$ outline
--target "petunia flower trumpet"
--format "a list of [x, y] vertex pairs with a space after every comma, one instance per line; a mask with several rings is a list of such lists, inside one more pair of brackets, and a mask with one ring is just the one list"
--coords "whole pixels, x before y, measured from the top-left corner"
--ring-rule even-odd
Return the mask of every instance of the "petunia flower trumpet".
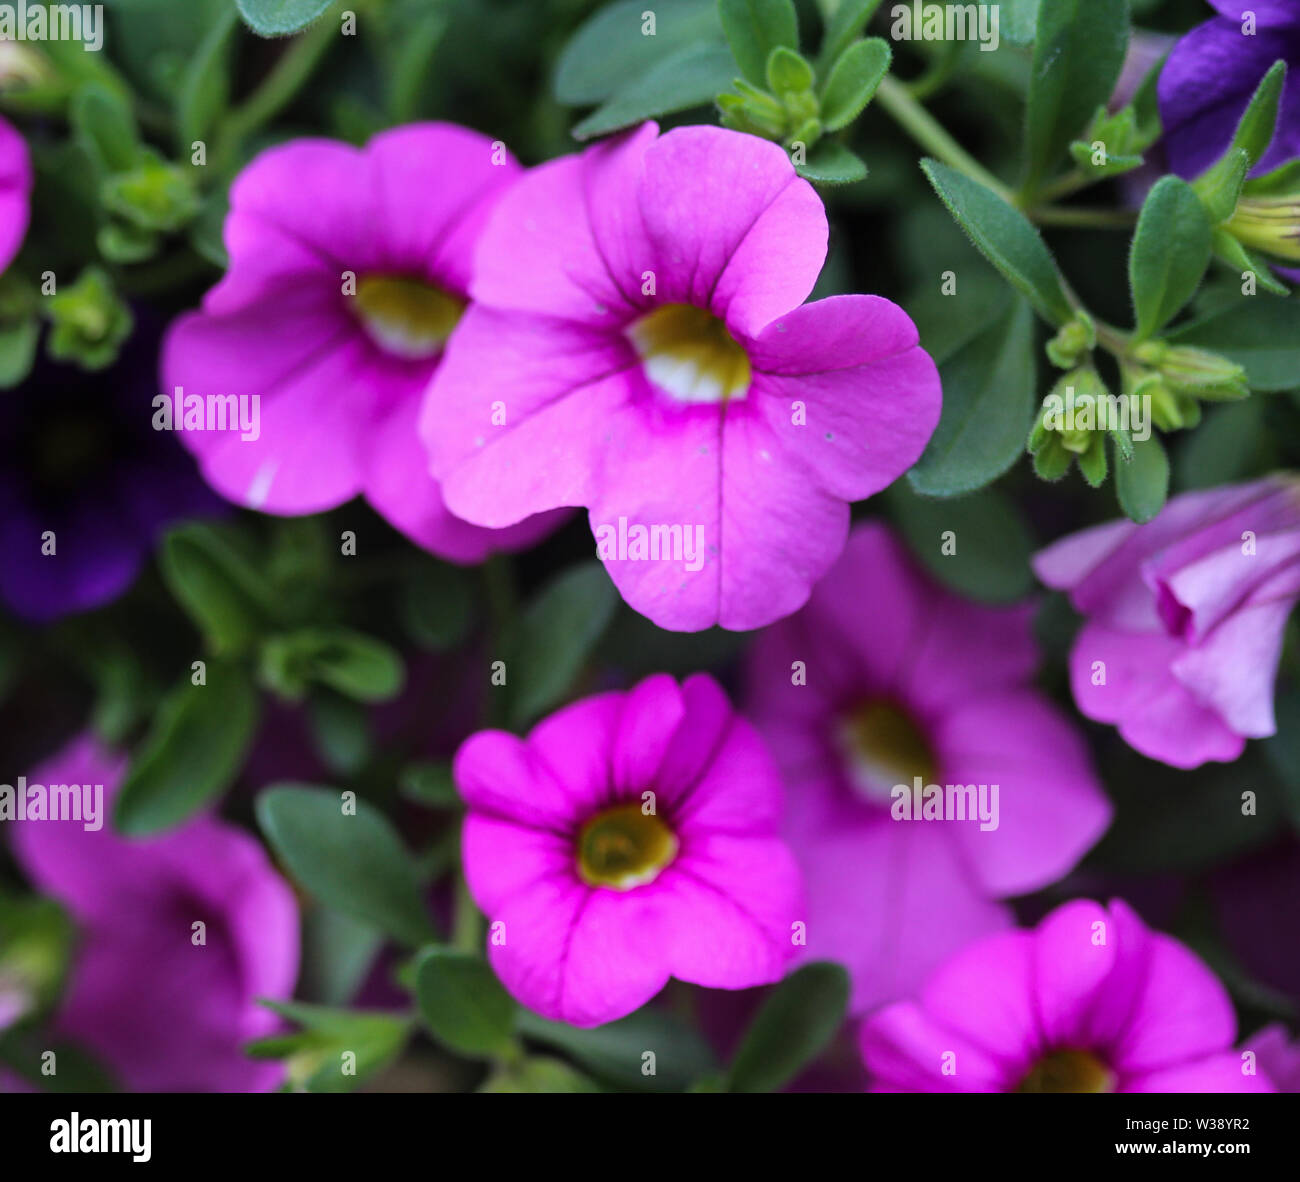
[[587, 506], [599, 556], [627, 603], [665, 629], [692, 631], [718, 624], [738, 631], [762, 626], [796, 610], [844, 547], [850, 503], [882, 490], [916, 461], [937, 424], [941, 402], [939, 375], [905, 312], [878, 296], [844, 295], [804, 304], [826, 257], [827, 223], [821, 200], [777, 145], [740, 132], [696, 125], [659, 135], [654, 123], [531, 171], [500, 201], [480, 241], [469, 307], [426, 398], [419, 426], [451, 511], [483, 526], [502, 527], [556, 506]]
[[540, 723], [525, 740], [498, 730], [471, 735], [455, 757], [454, 773], [468, 809], [463, 836], [463, 868], [472, 894], [489, 919], [489, 959], [504, 985], [520, 1002], [546, 1017], [579, 1026], [596, 1026], [628, 1015], [657, 994], [671, 977], [713, 988], [740, 989], [779, 980], [805, 929], [798, 870], [779, 834], [781, 782], [775, 765], [751, 724], [734, 714], [720, 687], [708, 675], [696, 674], [680, 685], [661, 673], [624, 692], [605, 693], [576, 702]]
[[1294, 475], [1277, 475], [1250, 483], [1189, 493], [1173, 498], [1150, 524], [1116, 521], [1065, 537], [1035, 556], [1034, 568], [1044, 584], [1069, 593], [1073, 605], [1088, 618], [1071, 651], [1071, 681], [1077, 706], [1088, 718], [1116, 725], [1122, 737], [1139, 752], [1179, 768], [1192, 768], [1209, 760], [1232, 761], [1242, 753], [1246, 739], [1272, 735], [1276, 728], [1272, 693], [1288, 618], [1300, 594], [1300, 482]]

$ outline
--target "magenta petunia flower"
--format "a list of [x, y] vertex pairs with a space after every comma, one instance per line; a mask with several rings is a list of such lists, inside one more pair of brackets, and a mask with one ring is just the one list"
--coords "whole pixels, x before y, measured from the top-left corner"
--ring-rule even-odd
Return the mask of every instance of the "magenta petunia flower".
[[6, 269], [17, 254], [25, 237], [30, 217], [30, 201], [33, 178], [30, 157], [25, 140], [15, 128], [4, 119], [0, 119], [0, 271]]
[[1300, 1043], [1290, 1040], [1286, 1028], [1279, 1023], [1275, 1023], [1257, 1032], [1246, 1042], [1245, 1049], [1255, 1053], [1257, 1070], [1272, 1082], [1277, 1091], [1287, 1093], [1300, 1093]]
[[364, 149], [318, 138], [293, 141], [262, 153], [235, 179], [225, 233], [231, 266], [222, 281], [207, 294], [201, 311], [180, 317], [169, 333], [162, 359], [163, 389], [179, 412], [191, 398], [261, 398], [254, 430], [185, 430], [180, 436], [197, 455], [207, 480], [229, 500], [267, 512], [290, 515], [329, 510], [361, 493], [380, 514], [422, 547], [457, 562], [480, 561], [490, 550], [528, 545], [553, 528], [555, 519], [525, 522], [510, 531], [489, 532], [467, 524], [448, 512], [415, 431], [419, 403], [469, 297], [473, 248], [488, 211], [521, 170], [501, 145], [462, 127], [433, 123], [400, 127], [375, 136]]
[[1001, 899], [1041, 888], [1067, 873], [1110, 824], [1111, 808], [1094, 775], [1085, 745], [1071, 724], [1031, 683], [1039, 659], [1031, 630], [1032, 605], [994, 608], [974, 604], [934, 585], [881, 524], [855, 528], [845, 552], [800, 613], [765, 631], [756, 641], [746, 673], [750, 712], [781, 763], [787, 790], [787, 835], [804, 875], [808, 899], [807, 957], [840, 961], [852, 972], [855, 1013], [911, 993], [931, 970], [972, 938], [1007, 927], [1013, 918]]
[[1237, 1023], [1228, 993], [1192, 951], [1170, 937], [1149, 930], [1121, 899], [1107, 907], [1089, 900], [1074, 900], [1055, 909], [1033, 929], [994, 934], [971, 944], [932, 975], [917, 1000], [898, 1002], [871, 1016], [862, 1026], [860, 1043], [874, 1092], [1117, 1092], [1204, 1093], [1273, 1091], [1267, 1075], [1247, 1073], [1245, 1060], [1233, 1049]]
[[532, 171], [500, 201], [480, 242], [470, 307], [430, 389], [419, 423], [450, 508], [470, 521], [499, 528], [555, 506], [586, 505], [601, 559], [627, 602], [663, 628], [755, 628], [796, 610], [842, 548], [850, 520], [847, 502], [868, 497], [892, 482], [918, 458], [940, 417], [939, 377], [907, 314], [885, 299], [852, 294], [804, 304], [826, 256], [827, 225], [822, 202], [777, 145], [734, 131], [693, 125], [664, 134], [650, 124]]
[[[79, 819], [16, 820], [6, 825], [17, 861], [38, 889], [62, 902], [79, 925], [81, 940], [54, 1026], [58, 1035], [82, 1044], [98, 1057], [122, 1086], [133, 1091], [260, 1091], [273, 1089], [283, 1077], [282, 1065], [247, 1058], [244, 1045], [277, 1029], [278, 1019], [255, 999], [286, 999], [292, 994], [299, 958], [298, 914], [291, 890], [272, 868], [260, 845], [244, 833], [212, 817], [201, 817], [165, 835], [144, 841], [125, 840], [110, 829], [112, 805], [124, 775], [125, 760], [83, 735], [29, 776], [28, 784], [80, 786], [103, 784], [102, 809], [90, 823], [84, 808]], [[202, 943], [196, 934], [196, 923], [204, 924]]]
[[781, 790], [777, 769], [752, 726], [733, 712], [719, 686], [708, 675], [693, 675], [681, 685], [661, 673], [628, 690], [583, 699], [542, 721], [525, 740], [497, 730], [471, 735], [455, 757], [455, 778], [468, 807], [463, 837], [464, 871], [473, 896], [490, 920], [489, 955], [499, 978], [517, 999], [542, 1015], [579, 1026], [599, 1025], [631, 1013], [655, 995], [671, 977], [714, 988], [739, 989], [780, 979], [802, 924], [798, 870], [778, 834]]
[[1171, 500], [1150, 524], [1116, 521], [1063, 538], [1035, 557], [1034, 568], [1045, 585], [1068, 592], [1075, 607], [1088, 618], [1071, 651], [1071, 679], [1078, 708], [1091, 719], [1117, 725], [1121, 736], [1139, 752], [1179, 768], [1191, 768], [1210, 760], [1232, 761], [1241, 754], [1246, 738], [1274, 734], [1273, 690], [1286, 621], [1300, 594], [1300, 482], [1290, 476], [1274, 476], [1250, 483], [1184, 494]]

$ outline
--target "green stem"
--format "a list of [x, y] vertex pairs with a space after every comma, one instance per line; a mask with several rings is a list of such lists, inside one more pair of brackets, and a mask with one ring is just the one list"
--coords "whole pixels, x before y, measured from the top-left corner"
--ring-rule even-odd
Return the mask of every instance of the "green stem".
[[1046, 206], [1032, 209], [1029, 213], [1031, 219], [1041, 225], [1088, 228], [1128, 228], [1134, 225], [1137, 215], [1134, 211]]
[[463, 873], [456, 876], [453, 927], [453, 945], [457, 950], [469, 953], [478, 954], [483, 951], [483, 918], [469, 892]]
[[[311, 75], [339, 33], [339, 28], [331, 19], [321, 19], [297, 37], [256, 89], [243, 103], [228, 114], [222, 124], [217, 158], [225, 166], [232, 162], [227, 159], [241, 143], [271, 120], [290, 104]], [[354, 0], [354, 6], [360, 9], [368, 0]]]
[[1039, 190], [1036, 200], [1040, 204], [1049, 204], [1096, 183], [1095, 178], [1085, 173], [1080, 169], [1076, 169], [1063, 175]]
[[882, 81], [876, 94], [877, 99], [896, 122], [920, 145], [940, 160], [994, 191], [1005, 201], [1014, 204], [1015, 198], [1013, 192], [960, 146], [957, 142], [909, 92], [905, 84], [888, 75]]
[[[518, 609], [518, 594], [510, 560], [506, 555], [497, 554], [490, 557], [482, 568], [489, 617], [488, 634], [492, 660], [504, 660], [506, 643]], [[489, 690], [488, 707], [489, 725], [504, 727], [508, 718], [509, 692], [506, 686], [492, 685]]]

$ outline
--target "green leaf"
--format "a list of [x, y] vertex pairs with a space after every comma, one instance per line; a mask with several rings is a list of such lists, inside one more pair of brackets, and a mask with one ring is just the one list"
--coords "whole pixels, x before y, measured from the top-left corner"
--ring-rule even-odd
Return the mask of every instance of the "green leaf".
[[913, 553], [941, 584], [968, 598], [991, 603], [1011, 603], [1030, 593], [1034, 584], [1030, 561], [1036, 545], [1015, 500], [994, 486], [960, 498], [934, 499], [918, 496], [905, 481], [898, 481], [884, 494], [887, 507]]
[[31, 371], [41, 332], [40, 322], [33, 316], [0, 326], [0, 389], [10, 389], [23, 382]]
[[841, 966], [827, 962], [813, 962], [798, 969], [779, 984], [761, 1006], [734, 1057], [728, 1077], [728, 1090], [735, 1092], [774, 1092], [784, 1086], [821, 1053], [843, 1023], [850, 990], [849, 976]]
[[328, 689], [319, 689], [309, 698], [307, 712], [311, 727], [315, 748], [331, 771], [344, 775], [353, 774], [363, 766], [371, 752], [372, 738], [369, 711], [363, 704]]
[[985, 186], [934, 160], [924, 159], [921, 165], [932, 185], [953, 216], [969, 235], [976, 246], [1010, 283], [1027, 298], [1038, 313], [1050, 323], [1058, 327], [1073, 318], [1073, 310], [1067, 298], [1054, 260], [1038, 232], [1022, 214]]
[[1096, 111], [1109, 99], [1123, 66], [1130, 26], [1127, 0], [1052, 0], [1038, 9], [1031, 78], [1026, 109], [1026, 145], [1028, 153], [1025, 188], [1034, 193]]
[[1036, 32], [1040, 0], [1001, 0], [1000, 33], [1002, 40], [1014, 46], [1029, 46], [1033, 44]]
[[189, 156], [193, 142], [204, 138], [225, 111], [229, 102], [231, 51], [238, 22], [235, 8], [229, 8], [210, 28], [184, 71], [177, 104], [177, 147], [182, 156]]
[[1228, 150], [1243, 149], [1247, 153], [1251, 168], [1264, 156], [1272, 140], [1277, 120], [1280, 101], [1287, 73], [1287, 66], [1285, 60], [1277, 60], [1261, 80], [1239, 122]]
[[1246, 177], [1251, 165], [1249, 154], [1242, 148], [1228, 150], [1221, 159], [1198, 178], [1193, 185], [1193, 190], [1203, 203], [1206, 214], [1212, 224], [1216, 226], [1230, 219], [1238, 204]]
[[392, 647], [376, 638], [343, 627], [320, 627], [300, 630], [269, 639], [263, 647], [262, 667], [269, 683], [290, 698], [298, 697], [309, 682], [319, 682], [356, 701], [372, 703], [390, 700], [400, 692], [405, 680], [405, 670], [401, 657]]
[[1291, 290], [1281, 283], [1264, 260], [1245, 248], [1238, 239], [1221, 227], [1215, 227], [1212, 242], [1215, 255], [1230, 267], [1237, 276], [1242, 277], [1247, 272], [1253, 272], [1258, 287], [1274, 295], [1287, 296]]
[[[1105, 758], [1106, 785], [1115, 805], [1114, 823], [1088, 857], [1100, 870], [1142, 874], [1191, 873], [1219, 868], [1280, 838], [1285, 826], [1284, 795], [1264, 755], [1264, 743], [1251, 743], [1240, 758], [1228, 764], [1211, 762], [1193, 770], [1177, 769], [1142, 757], [1123, 744], [1115, 744]], [[1257, 814], [1243, 814], [1241, 793], [1246, 787], [1257, 793]]]
[[1260, 399], [1249, 398], [1242, 401], [1209, 408], [1203, 428], [1183, 434], [1174, 457], [1174, 484], [1180, 491], [1207, 488], [1247, 479], [1252, 473], [1264, 470], [1259, 458], [1267, 439], [1263, 404]]
[[240, 13], [255, 32], [264, 37], [284, 36], [298, 32], [320, 17], [330, 6], [333, 0], [236, 0]]
[[647, 73], [630, 83], [606, 103], [574, 127], [572, 133], [575, 138], [583, 140], [639, 123], [643, 120], [710, 103], [730, 86], [734, 71], [734, 64], [726, 48], [706, 44], [685, 47], [660, 62]]
[[1176, 330], [1167, 337], [1171, 343], [1191, 345], [1224, 355], [1245, 369], [1250, 387], [1255, 392], [1282, 392], [1300, 387], [1300, 300], [1255, 296], [1243, 298], [1232, 306]]
[[463, 802], [454, 780], [450, 763], [446, 761], [423, 761], [407, 765], [402, 771], [399, 778], [399, 787], [403, 795], [409, 799], [428, 806], [441, 809], [458, 809], [463, 807]]
[[192, 685], [188, 679], [165, 699], [142, 746], [133, 761], [114, 809], [118, 829], [130, 836], [145, 836], [180, 824], [227, 789], [239, 773], [259, 716], [259, 695], [242, 668], [212, 660], [207, 666], [205, 685]]
[[718, 7], [724, 33], [736, 63], [747, 80], [760, 87], [767, 84], [766, 66], [773, 50], [781, 46], [798, 50], [797, 18], [793, 0], [719, 0]]
[[1300, 193], [1300, 159], [1294, 159], [1263, 175], [1246, 181], [1245, 191], [1252, 196], [1281, 196]]
[[473, 1058], [490, 1058], [508, 1051], [512, 1044], [517, 1006], [481, 956], [435, 946], [422, 953], [416, 967], [415, 991], [422, 1017], [435, 1038], [456, 1053]]
[[1162, 509], [1167, 499], [1169, 484], [1169, 465], [1166, 453], [1159, 436], [1153, 433], [1146, 441], [1134, 441], [1132, 461], [1119, 460], [1116, 467], [1116, 485], [1120, 506], [1130, 519], [1141, 524], [1152, 520]]
[[1277, 719], [1277, 732], [1260, 744], [1279, 780], [1286, 809], [1293, 829], [1300, 834], [1300, 687], [1292, 685], [1277, 694], [1275, 706]]
[[201, 523], [190, 523], [173, 528], [165, 537], [161, 551], [161, 571], [169, 589], [217, 652], [243, 650], [275, 620], [273, 593], [252, 560], [243, 553], [230, 530]]
[[127, 170], [134, 164], [140, 145], [135, 119], [128, 104], [117, 94], [101, 84], [92, 82], [81, 87], [73, 97], [70, 109], [70, 119], [84, 145], [104, 170], [110, 172]]
[[[554, 83], [554, 95], [563, 105], [580, 106], [605, 102], [666, 59], [684, 49], [705, 45], [726, 49], [715, 0], [658, 0], [649, 8], [643, 0], [620, 0], [599, 9], [575, 34], [560, 55]], [[644, 14], [650, 10], [655, 14], [655, 35], [646, 35]], [[735, 68], [729, 67], [728, 81]]]
[[812, 65], [796, 51], [783, 46], [778, 46], [772, 50], [766, 65], [766, 76], [767, 84], [771, 91], [778, 96], [785, 94], [800, 94], [811, 89], [814, 79]]
[[869, 102], [890, 67], [892, 52], [887, 42], [878, 37], [851, 44], [836, 61], [826, 81], [821, 97], [821, 118], [827, 131], [836, 131], [850, 124]]
[[810, 151], [804, 164], [796, 166], [796, 172], [805, 179], [818, 184], [843, 184], [854, 183], [865, 178], [868, 173], [866, 164], [851, 151], [836, 141], [822, 140]]
[[385, 816], [364, 800], [355, 800], [355, 813], [344, 813], [345, 799], [338, 791], [301, 785], [278, 785], [267, 789], [257, 799], [256, 812], [262, 831], [294, 879], [323, 903], [353, 917], [373, 924], [405, 944], [417, 947], [437, 938], [423, 902], [420, 881], [413, 861]]
[[[291, 1078], [310, 1093], [349, 1093], [398, 1057], [408, 1041], [412, 1024], [403, 1016], [374, 1011], [355, 1011], [295, 1002], [286, 1004], [264, 999], [260, 1004], [304, 1028], [299, 1032], [277, 1035], [253, 1042], [245, 1050], [252, 1058], [288, 1058]], [[350, 1057], [345, 1072], [345, 1053]]]
[[532, 1057], [522, 1061], [505, 1065], [499, 1068], [477, 1089], [483, 1093], [594, 1093], [603, 1091], [596, 1083], [560, 1060], [544, 1057]]
[[422, 647], [435, 652], [445, 651], [456, 647], [466, 639], [472, 628], [475, 616], [476, 591], [469, 572], [449, 564], [430, 561], [423, 562], [416, 573], [402, 588], [401, 614], [408, 633]]
[[611, 619], [619, 598], [606, 572], [597, 561], [576, 565], [552, 580], [531, 603], [507, 639], [507, 685], [512, 686], [510, 716], [515, 726], [525, 726], [560, 701], [568, 690]]
[[999, 321], [957, 351], [940, 366], [944, 399], [941, 419], [923, 455], [908, 475], [915, 490], [929, 496], [954, 496], [986, 486], [1012, 466], [1023, 452], [1033, 412], [1037, 382], [1033, 317], [1027, 302], [1017, 298]]
[[824, 75], [861, 33], [880, 4], [882, 0], [840, 0], [826, 28], [817, 61], [818, 75]]
[[[623, 1089], [682, 1093], [698, 1078], [716, 1070], [717, 1064], [713, 1052], [694, 1027], [671, 1012], [647, 1006], [627, 1017], [602, 1026], [584, 1029], [546, 1020], [527, 1010], [519, 1011], [518, 1031], [529, 1038], [565, 1052], [595, 1076]], [[646, 1053], [653, 1054], [654, 1072], [648, 1075]]]
[[1129, 262], [1129, 274], [1136, 316], [1138, 340], [1145, 340], [1163, 328], [1194, 294], [1207, 268], [1211, 255], [1212, 227], [1199, 198], [1186, 182], [1175, 176], [1164, 176], [1151, 190], [1143, 206], [1134, 236]]

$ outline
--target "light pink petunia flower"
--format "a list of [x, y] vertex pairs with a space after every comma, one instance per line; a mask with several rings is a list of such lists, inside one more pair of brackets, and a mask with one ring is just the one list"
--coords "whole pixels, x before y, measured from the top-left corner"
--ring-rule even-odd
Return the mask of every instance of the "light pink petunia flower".
[[[210, 816], [200, 816], [165, 834], [145, 840], [127, 840], [112, 830], [111, 812], [125, 774], [125, 759], [86, 735], [75, 740], [30, 776], [29, 784], [84, 786], [102, 785], [102, 810], [90, 829], [80, 808], [81, 819], [23, 820], [5, 824], [17, 862], [40, 891], [60, 901], [78, 925], [80, 939], [66, 991], [54, 1020], [55, 1032], [89, 1049], [129, 1091], [268, 1091], [283, 1081], [283, 1065], [247, 1057], [246, 1043], [274, 1032], [281, 1023], [258, 999], [287, 1000], [292, 994], [299, 963], [298, 910], [291, 890], [274, 870], [260, 844], [244, 832]], [[204, 941], [196, 942], [194, 923], [204, 923]]]
[[1237, 1022], [1228, 994], [1206, 966], [1180, 942], [1148, 929], [1124, 901], [1114, 900], [1107, 908], [1088, 899], [1064, 903], [1032, 929], [994, 934], [969, 946], [933, 973], [917, 1000], [896, 1003], [871, 1016], [862, 1026], [860, 1043], [874, 1092], [1113, 1092], [1206, 1093], [1274, 1091], [1266, 1075], [1249, 1073], [1246, 1062], [1233, 1048]]
[[1273, 690], [1286, 621], [1300, 594], [1300, 482], [1290, 476], [1273, 476], [1255, 482], [1189, 493], [1172, 499], [1150, 524], [1117, 521], [1065, 537], [1035, 557], [1034, 568], [1045, 585], [1068, 592], [1075, 607], [1088, 618], [1071, 652], [1071, 679], [1077, 706], [1088, 718], [1117, 725], [1121, 736], [1140, 753], [1180, 768], [1193, 768], [1209, 760], [1232, 761], [1242, 753], [1246, 739], [1275, 733]]
[[821, 200], [777, 145], [734, 131], [694, 125], [664, 134], [650, 124], [531, 171], [498, 205], [480, 242], [470, 307], [431, 387], [419, 424], [450, 507], [468, 520], [497, 528], [556, 506], [586, 506], [605, 567], [628, 603], [662, 627], [692, 632], [716, 624], [739, 631], [764, 625], [797, 609], [843, 547], [849, 524], [848, 502], [872, 496], [918, 459], [939, 419], [941, 396], [938, 373], [905, 312], [878, 296], [847, 295], [804, 304], [826, 257], [827, 223]]
[[739, 989], [779, 980], [792, 953], [802, 915], [798, 870], [778, 834], [781, 788], [776, 766], [751, 725], [734, 713], [720, 687], [707, 675], [694, 675], [681, 684], [660, 673], [625, 692], [606, 693], [579, 701], [542, 721], [525, 740], [500, 731], [482, 731], [466, 740], [455, 760], [455, 779], [469, 807], [463, 834], [464, 871], [473, 896], [490, 920], [489, 955], [499, 978], [520, 1002], [547, 1017], [587, 1028], [633, 1013], [673, 977], [712, 988]]
[[[1112, 814], [1079, 733], [1031, 683], [1039, 659], [1031, 628], [1032, 605], [986, 608], [935, 586], [882, 524], [855, 528], [842, 557], [816, 589], [804, 611], [762, 633], [752, 650], [746, 682], [751, 716], [778, 756], [787, 789], [787, 836], [803, 870], [809, 904], [807, 957], [840, 961], [852, 972], [855, 1013], [914, 992], [927, 974], [970, 939], [1011, 925], [1011, 912], [998, 900], [1044, 887], [1069, 871], [1107, 828]], [[914, 808], [918, 776], [922, 793], [931, 785], [941, 790], [944, 819], [925, 819], [926, 807]]]
[[27, 231], [30, 215], [30, 202], [33, 178], [30, 156], [26, 143], [20, 133], [6, 120], [0, 118], [0, 272], [7, 268], [19, 251]]
[[361, 493], [384, 518], [420, 545], [455, 562], [476, 562], [495, 549], [527, 546], [555, 526], [554, 517], [526, 522], [508, 531], [487, 531], [468, 524], [448, 512], [415, 431], [420, 401], [469, 297], [473, 249], [489, 209], [521, 171], [501, 145], [453, 124], [426, 123], [399, 127], [375, 136], [364, 149], [324, 139], [301, 139], [266, 150], [234, 182], [224, 236], [231, 260], [227, 275], [206, 295], [201, 311], [183, 316], [171, 327], [163, 352], [162, 379], [166, 396], [260, 396], [260, 435], [252, 440], [233, 430], [185, 430], [179, 437], [197, 454], [206, 479], [229, 500], [267, 512], [294, 516], [332, 508]]

